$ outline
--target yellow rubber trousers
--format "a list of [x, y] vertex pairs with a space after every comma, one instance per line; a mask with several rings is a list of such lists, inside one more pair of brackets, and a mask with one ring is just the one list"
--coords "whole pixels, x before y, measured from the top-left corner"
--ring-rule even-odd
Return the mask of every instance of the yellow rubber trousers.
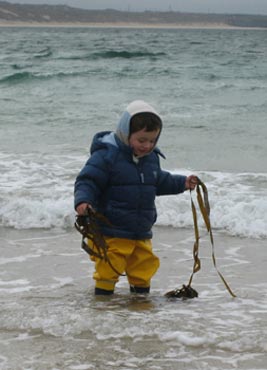
[[104, 237], [108, 248], [107, 254], [114, 269], [108, 263], [101, 259], [94, 257], [90, 258], [95, 262], [95, 271], [93, 277], [96, 281], [96, 288], [107, 290], [114, 290], [115, 285], [118, 281], [120, 275], [113, 270], [115, 270], [121, 274], [126, 273], [130, 286], [149, 288], [152, 276], [155, 274], [159, 267], [159, 259], [152, 251], [152, 244], [150, 239], [144, 240], [133, 240], [121, 238], [116, 238]]

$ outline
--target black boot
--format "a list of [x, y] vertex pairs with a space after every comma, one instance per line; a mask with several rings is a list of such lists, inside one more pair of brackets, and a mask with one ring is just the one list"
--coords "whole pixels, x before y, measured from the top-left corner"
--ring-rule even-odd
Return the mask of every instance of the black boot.
[[130, 286], [130, 292], [133, 293], [144, 294], [148, 294], [150, 291], [150, 287], [144, 287]]
[[111, 295], [115, 292], [112, 290], [107, 290], [99, 288], [96, 287], [95, 290], [95, 295]]

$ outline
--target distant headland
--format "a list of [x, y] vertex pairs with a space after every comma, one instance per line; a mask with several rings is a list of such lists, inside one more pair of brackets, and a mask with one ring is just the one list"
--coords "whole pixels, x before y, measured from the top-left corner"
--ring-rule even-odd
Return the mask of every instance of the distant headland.
[[267, 15], [220, 14], [191, 13], [187, 13], [172, 11], [165, 12], [149, 11], [140, 12], [120, 11], [111, 9], [101, 10], [89, 10], [61, 5], [45, 5], [15, 4], [4, 1], [0, 1], [0, 26], [69, 26], [130, 27], [143, 27], [152, 28], [156, 27], [169, 28], [267, 28]]

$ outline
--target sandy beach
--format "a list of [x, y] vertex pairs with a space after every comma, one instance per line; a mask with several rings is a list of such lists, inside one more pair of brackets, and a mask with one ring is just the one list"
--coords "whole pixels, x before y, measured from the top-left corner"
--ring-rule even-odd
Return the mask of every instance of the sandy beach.
[[[240, 27], [230, 26], [226, 24], [222, 23], [186, 23], [182, 24], [170, 23], [157, 23], [153, 24], [147, 23], [134, 23], [128, 22], [110, 23], [108, 22], [102, 23], [68, 22], [57, 23], [51, 22], [44, 23], [38, 22], [8, 22], [0, 20], [0, 27], [63, 27], [74, 27], [97, 28], [126, 28], [141, 29], [139, 28], [156, 29], [251, 29], [248, 27]], [[258, 28], [253, 27], [254, 30]]]

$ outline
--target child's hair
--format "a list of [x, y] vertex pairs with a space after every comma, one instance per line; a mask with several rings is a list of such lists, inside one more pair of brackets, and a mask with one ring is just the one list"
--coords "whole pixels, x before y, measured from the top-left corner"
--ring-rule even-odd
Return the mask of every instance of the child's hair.
[[143, 129], [144, 129], [149, 132], [159, 130], [157, 129], [161, 130], [162, 126], [162, 123], [159, 117], [155, 114], [147, 112], [142, 112], [144, 113], [139, 113], [133, 116], [130, 121], [130, 129], [129, 136], [134, 133]]

